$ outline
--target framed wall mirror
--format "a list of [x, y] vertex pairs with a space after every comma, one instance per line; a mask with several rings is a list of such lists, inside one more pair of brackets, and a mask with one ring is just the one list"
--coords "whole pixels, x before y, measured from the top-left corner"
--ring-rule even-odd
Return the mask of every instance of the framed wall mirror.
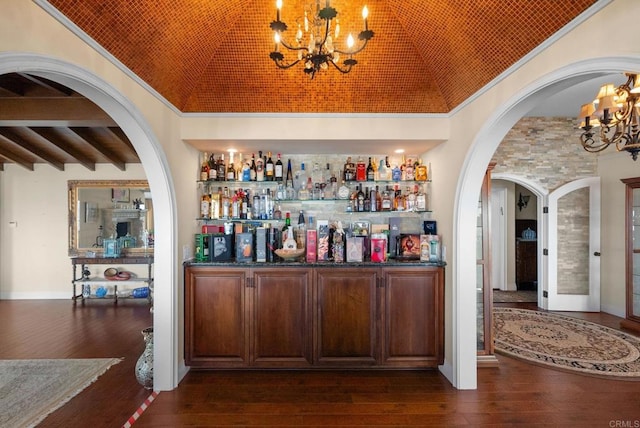
[[88, 256], [93, 254], [100, 257], [104, 252], [104, 240], [117, 240], [122, 256], [131, 255], [151, 254], [153, 250], [153, 207], [150, 189], [146, 180], [68, 180], [69, 220], [69, 256]]

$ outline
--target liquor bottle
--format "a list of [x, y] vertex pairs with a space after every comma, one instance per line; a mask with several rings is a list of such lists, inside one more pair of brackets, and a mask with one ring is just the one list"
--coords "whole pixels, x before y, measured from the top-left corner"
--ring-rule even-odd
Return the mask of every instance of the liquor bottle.
[[279, 203], [275, 208], [274, 210], [273, 219], [276, 220], [280, 220], [282, 217], [281, 205]]
[[291, 226], [290, 212], [286, 212], [285, 217], [285, 223], [282, 229], [282, 232], [284, 232], [288, 230]]
[[242, 181], [245, 182], [251, 181], [251, 166], [248, 158], [247, 161], [243, 164], [242, 169]]
[[319, 184], [324, 182], [322, 171], [318, 163], [314, 163], [313, 169], [311, 173], [311, 178], [313, 183], [315, 184]]
[[365, 196], [361, 186], [362, 185], [358, 186], [358, 190], [356, 196], [356, 211], [359, 212], [364, 212], [364, 204]]
[[366, 180], [369, 181], [374, 181], [375, 179], [375, 170], [371, 161], [371, 157], [369, 157], [369, 161], [366, 170]]
[[222, 218], [227, 219], [231, 218], [231, 200], [228, 187], [225, 187], [224, 190], [221, 203], [222, 209]]
[[339, 199], [345, 200], [349, 198], [350, 192], [349, 188], [346, 184], [344, 180], [343, 180], [338, 190], [338, 195]]
[[298, 223], [296, 229], [296, 239], [298, 248], [306, 248], [306, 232], [307, 228], [303, 209], [299, 211]]
[[255, 181], [257, 180], [256, 175], [256, 168], [255, 155], [253, 152], [252, 155], [250, 169], [250, 181]]
[[420, 159], [415, 171], [415, 180], [418, 181], [426, 181], [427, 179], [427, 169], [426, 165], [423, 165], [423, 163], [422, 159]]
[[291, 163], [291, 159], [288, 159], [287, 165], [287, 169], [285, 181], [285, 186], [288, 187], [293, 187], [293, 176]]
[[212, 192], [210, 196], [211, 200], [210, 205], [210, 210], [209, 219], [219, 219], [221, 215], [221, 202], [222, 190], [219, 186], [217, 192]]
[[241, 196], [241, 192], [240, 190], [235, 192], [231, 199], [231, 217], [235, 219], [240, 218], [241, 206], [242, 199]]
[[284, 176], [283, 178], [284, 173], [283, 168], [283, 164], [281, 160], [281, 155], [282, 154], [278, 153], [277, 158], [277, 160], [275, 164], [274, 175], [275, 181], [279, 181], [279, 182], [283, 181]]
[[369, 194], [370, 204], [369, 211], [372, 212], [376, 212], [378, 211], [377, 202], [377, 193], [378, 186], [376, 186], [376, 189], [372, 188]]
[[402, 177], [402, 171], [400, 167], [396, 164], [393, 169], [392, 172], [392, 180], [398, 182], [396, 181], [401, 181]]
[[244, 194], [243, 192], [242, 207], [240, 217], [242, 219], [251, 219], [250, 212], [251, 214], [251, 202], [250, 204], [251, 199], [249, 193], [249, 189], [245, 189]]
[[301, 163], [301, 169], [296, 171], [296, 172], [294, 176], [294, 187], [296, 191], [300, 191], [302, 188], [306, 186], [307, 179], [307, 175], [305, 169], [305, 165], [304, 163], [305, 162]]
[[209, 166], [209, 172], [208, 179], [211, 181], [216, 181], [217, 179], [217, 165], [215, 157], [213, 153], [209, 156], [208, 164]]
[[376, 211], [378, 212], [382, 211], [382, 195], [377, 185], [376, 188]]
[[259, 182], [265, 181], [264, 160], [262, 155], [262, 151], [259, 151], [259, 156], [256, 160], [256, 180]]
[[369, 189], [367, 186], [365, 189], [364, 196], [363, 211], [366, 212], [370, 212], [371, 210], [371, 201]]
[[272, 152], [268, 152], [268, 158], [266, 162], [265, 163], [265, 177], [266, 181], [274, 181], [274, 164], [272, 160], [271, 153]]
[[229, 157], [229, 163], [227, 167], [226, 176], [226, 180], [229, 181], [235, 181], [236, 177], [236, 171], [234, 167], [233, 152], [230, 152]]
[[414, 191], [409, 187], [407, 187], [407, 190], [405, 198], [405, 210], [410, 212], [415, 211], [416, 203], [416, 195]]
[[200, 213], [200, 217], [205, 219], [209, 219], [211, 214], [210, 209], [211, 200], [211, 196], [207, 187], [205, 185], [204, 190], [201, 198]]
[[421, 186], [416, 185], [417, 190], [416, 201], [416, 211], [422, 212], [426, 211], [426, 196]]
[[382, 198], [381, 211], [391, 211], [393, 207], [393, 204], [391, 196], [391, 192], [388, 187], [382, 192]]
[[243, 167], [244, 165], [242, 157], [242, 153], [240, 153], [239, 152], [237, 161], [234, 163], [235, 167], [235, 175], [236, 181], [243, 181]]
[[224, 158], [224, 154], [221, 154], [217, 164], [217, 180], [220, 181], [225, 181], [226, 175], [226, 166]]
[[412, 160], [413, 159], [408, 158], [405, 165], [405, 180], [408, 181], [414, 181], [415, 177], [414, 168], [414, 164]]
[[208, 157], [206, 152], [204, 152], [203, 155], [203, 159], [201, 164], [200, 173], [200, 180], [203, 181], [207, 181], [209, 177]]
[[344, 176], [344, 181], [347, 182], [355, 181], [355, 165], [352, 161], [351, 157], [348, 157], [346, 163], [345, 163], [343, 172]]
[[384, 181], [388, 180], [387, 173], [386, 163], [385, 163], [384, 159], [380, 159], [380, 161], [377, 173], [377, 180]]
[[356, 178], [355, 176], [356, 181], [366, 181], [367, 176], [366, 173], [366, 165], [364, 162], [363, 158], [360, 156], [358, 159], [356, 166]]

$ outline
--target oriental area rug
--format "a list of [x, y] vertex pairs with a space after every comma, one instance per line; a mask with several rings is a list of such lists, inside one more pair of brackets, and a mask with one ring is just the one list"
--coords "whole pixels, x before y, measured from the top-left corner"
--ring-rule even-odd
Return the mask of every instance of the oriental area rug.
[[619, 380], [640, 380], [640, 338], [625, 333], [611, 328], [568, 316], [537, 311], [511, 308], [494, 308], [493, 326], [494, 328], [495, 352], [552, 368], [588, 375], [617, 378]]
[[122, 360], [115, 358], [105, 359], [64, 359], [0, 360], [0, 427], [33, 427], [43, 420], [46, 416], [60, 407], [96, 380], [113, 365], [118, 363]]

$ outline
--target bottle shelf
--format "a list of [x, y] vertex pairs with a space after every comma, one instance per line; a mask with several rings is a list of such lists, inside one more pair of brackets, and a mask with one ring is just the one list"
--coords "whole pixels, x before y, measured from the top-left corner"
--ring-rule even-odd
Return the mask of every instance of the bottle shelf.
[[[215, 185], [217, 184], [222, 187], [227, 186], [227, 187], [232, 186], [240, 187], [245, 186], [256, 186], [265, 187], [274, 186], [276, 187], [280, 184], [285, 185], [285, 181], [228, 181], [206, 180], [197, 180], [199, 184]], [[424, 181], [415, 181], [417, 180], [407, 181], [380, 180], [372, 181], [347, 181], [344, 183], [348, 186], [355, 185], [377, 184], [394, 185], [405, 185], [431, 183], [431, 179]]]

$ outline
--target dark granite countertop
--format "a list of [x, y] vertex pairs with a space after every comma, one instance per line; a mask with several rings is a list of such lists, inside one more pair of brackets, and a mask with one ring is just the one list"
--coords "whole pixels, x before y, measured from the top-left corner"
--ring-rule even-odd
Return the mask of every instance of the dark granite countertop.
[[417, 260], [401, 260], [391, 259], [386, 262], [372, 262], [368, 261], [360, 262], [316, 262], [310, 263], [303, 261], [262, 262], [240, 262], [232, 261], [210, 262], [197, 262], [194, 260], [188, 260], [183, 263], [185, 267], [190, 266], [232, 267], [303, 267], [326, 268], [374, 267], [392, 267], [401, 266], [424, 267], [442, 267], [446, 266], [446, 262], [424, 262]]

